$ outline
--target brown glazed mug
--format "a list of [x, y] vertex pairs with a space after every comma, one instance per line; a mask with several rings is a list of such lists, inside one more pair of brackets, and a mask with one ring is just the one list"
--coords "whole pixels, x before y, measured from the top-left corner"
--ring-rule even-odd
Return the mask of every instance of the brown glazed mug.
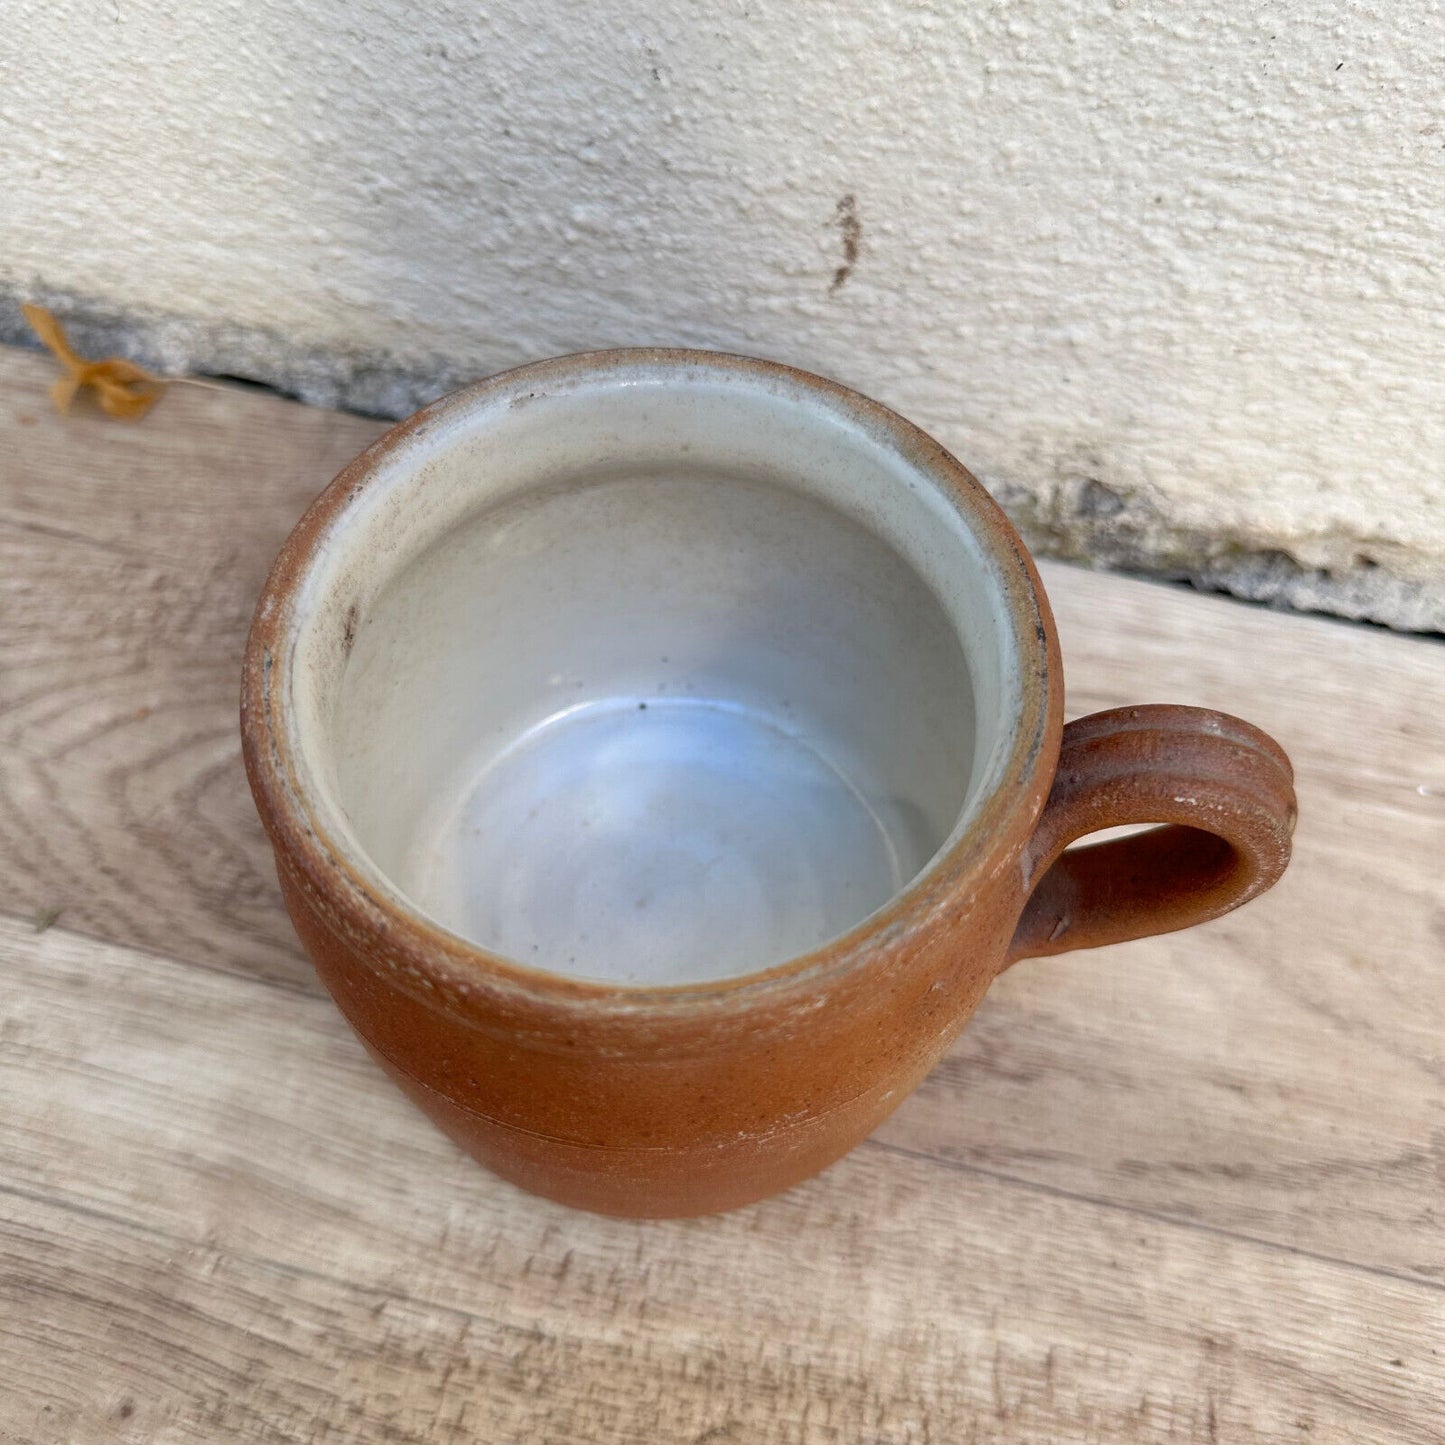
[[[448, 397], [395, 427], [335, 478], [286, 542], [259, 601], [246, 651], [242, 711], [245, 760], [293, 922], [322, 979], [369, 1050], [413, 1101], [478, 1160], [522, 1187], [589, 1210], [675, 1216], [737, 1207], [813, 1175], [867, 1136], [934, 1067], [998, 973], [1018, 959], [1171, 931], [1224, 913], [1271, 886], [1286, 866], [1295, 811], [1289, 762], [1274, 741], [1235, 717], [1191, 708], [1141, 705], [1062, 724], [1063, 680], [1055, 628], [1033, 564], [1002, 512], [952, 455], [895, 413], [833, 383], [776, 364], [703, 352], [635, 349], [564, 357], [499, 375]], [[1070, 851], [1075, 838], [1125, 823], [1163, 825]]]

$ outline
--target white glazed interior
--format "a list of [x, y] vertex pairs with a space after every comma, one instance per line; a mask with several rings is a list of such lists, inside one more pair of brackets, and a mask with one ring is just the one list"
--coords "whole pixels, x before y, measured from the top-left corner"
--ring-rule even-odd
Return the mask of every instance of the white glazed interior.
[[531, 368], [446, 402], [377, 461], [375, 473], [331, 523], [299, 592], [289, 673], [294, 753], [315, 813], [381, 887], [460, 936], [523, 964], [580, 977], [654, 985], [730, 977], [762, 970], [846, 932], [903, 890], [967, 824], [1004, 765], [1019, 705], [1016, 651], [992, 558], [954, 495], [899, 446], [896, 419], [769, 367], [618, 354], [587, 367]]

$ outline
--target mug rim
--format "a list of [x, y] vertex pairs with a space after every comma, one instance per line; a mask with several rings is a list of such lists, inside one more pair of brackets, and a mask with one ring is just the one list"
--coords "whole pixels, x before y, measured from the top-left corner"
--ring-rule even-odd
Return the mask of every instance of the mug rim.
[[[724, 352], [686, 348], [644, 347], [584, 351], [523, 364], [459, 388], [392, 426], [342, 469], [309, 506], [283, 544], [258, 598], [244, 650], [241, 707], [242, 752], [256, 805], [279, 862], [338, 933], [368, 940], [358, 952], [381, 956], [407, 990], [471, 1013], [478, 991], [522, 1004], [572, 1004], [630, 1012], [643, 1008], [686, 1011], [728, 1000], [740, 1003], [863, 968], [883, 937], [893, 944], [935, 922], [941, 913], [969, 901], [1030, 836], [1049, 790], [1062, 722], [1061, 664], [1053, 618], [1033, 561], [1002, 509], [966, 468], [935, 439], [889, 407], [834, 381], [783, 363]], [[423, 428], [545, 383], [623, 369], [706, 369], [752, 381], [789, 384], [844, 413], [887, 444], [964, 514], [989, 559], [1018, 661], [1018, 708], [1003, 724], [1012, 733], [1005, 761], [978, 803], [972, 822], [887, 902], [843, 933], [821, 945], [759, 970], [694, 982], [642, 984], [556, 974], [482, 947], [429, 918], [397, 889], [377, 889], [347, 843], [328, 830], [311, 804], [292, 750], [288, 720], [292, 654], [302, 623], [297, 603], [326, 538], [403, 443]]]

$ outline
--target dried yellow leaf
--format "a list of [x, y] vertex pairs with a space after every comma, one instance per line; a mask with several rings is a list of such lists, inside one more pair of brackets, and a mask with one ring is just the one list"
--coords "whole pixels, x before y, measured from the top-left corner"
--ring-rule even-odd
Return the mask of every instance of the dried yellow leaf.
[[77, 392], [84, 387], [92, 388], [103, 411], [114, 417], [137, 420], [147, 412], [159, 398], [168, 382], [133, 363], [118, 356], [90, 362], [78, 356], [70, 345], [59, 322], [47, 308], [27, 303], [23, 308], [24, 316], [40, 340], [59, 360], [66, 372], [52, 387], [52, 399], [60, 414], [67, 413]]

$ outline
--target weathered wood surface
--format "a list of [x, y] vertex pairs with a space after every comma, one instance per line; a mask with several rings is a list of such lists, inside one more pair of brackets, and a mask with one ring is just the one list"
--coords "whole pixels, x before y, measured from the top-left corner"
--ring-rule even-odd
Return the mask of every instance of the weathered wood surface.
[[[376, 1074], [318, 989], [287, 927], [241, 772], [235, 730], [238, 655], [249, 609], [271, 555], [309, 497], [377, 426], [244, 392], [176, 391], [139, 427], [49, 412], [43, 359], [0, 351], [0, 913], [0, 1403], [0, 1439], [30, 1442], [405, 1441], [671, 1442], [1262, 1441], [1438, 1441], [1445, 1437], [1445, 647], [1109, 577], [1046, 569], [1064, 640], [1072, 712], [1141, 699], [1224, 705], [1275, 731], [1296, 759], [1303, 811], [1294, 869], [1276, 892], [1238, 915], [1175, 937], [1021, 966], [1002, 978], [952, 1054], [880, 1135], [822, 1178], [784, 1197], [718, 1220], [638, 1225], [582, 1217], [515, 1193], [460, 1157]], [[57, 925], [38, 935], [29, 919], [59, 906]]]

